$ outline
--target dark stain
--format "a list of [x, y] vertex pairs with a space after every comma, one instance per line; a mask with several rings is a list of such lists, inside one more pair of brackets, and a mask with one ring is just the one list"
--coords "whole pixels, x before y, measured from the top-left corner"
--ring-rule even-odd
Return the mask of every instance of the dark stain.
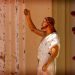
[[24, 52], [25, 54], [25, 49]]
[[5, 18], [5, 14], [3, 14], [4, 19]]
[[72, 11], [71, 14], [73, 16], [75, 16], [75, 11]]
[[18, 10], [17, 6], [16, 5], [16, 14]]
[[23, 39], [24, 41], [24, 36]]
[[17, 36], [18, 38], [18, 34], [17, 32]]
[[72, 31], [75, 31], [75, 27], [72, 27]]
[[11, 75], [17, 75], [17, 72], [11, 72]]
[[17, 69], [19, 69], [19, 63], [17, 66]]
[[5, 63], [5, 54], [4, 56], [2, 52], [1, 51], [0, 59], [2, 59]]
[[5, 33], [2, 34], [5, 35]]
[[25, 3], [24, 0], [23, 1], [23, 3]]
[[74, 56], [72, 58], [75, 62], [75, 56]]

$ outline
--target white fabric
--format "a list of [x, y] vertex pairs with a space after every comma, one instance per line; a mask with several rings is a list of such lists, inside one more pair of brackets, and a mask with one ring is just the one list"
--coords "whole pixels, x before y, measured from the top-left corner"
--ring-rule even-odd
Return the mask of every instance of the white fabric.
[[[56, 65], [55, 64], [55, 60], [50, 64], [48, 68], [48, 72], [43, 72], [42, 69], [43, 66], [46, 62], [50, 56], [48, 53], [49, 53], [51, 48], [55, 45], [58, 45], [60, 49], [60, 45], [58, 36], [55, 32], [51, 34], [50, 34], [44, 38], [40, 44], [40, 45], [38, 49], [38, 57], [39, 61], [38, 70], [38, 75], [51, 75], [55, 75], [55, 69]], [[41, 74], [40, 73], [41, 71]]]

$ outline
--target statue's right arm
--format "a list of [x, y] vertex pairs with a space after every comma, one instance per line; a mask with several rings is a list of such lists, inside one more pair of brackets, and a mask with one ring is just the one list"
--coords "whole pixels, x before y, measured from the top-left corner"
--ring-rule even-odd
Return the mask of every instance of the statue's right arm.
[[27, 20], [27, 24], [31, 31], [37, 34], [38, 35], [43, 37], [44, 35], [45, 37], [45, 32], [42, 31], [36, 28], [32, 21], [30, 13], [31, 12], [27, 9], [25, 9], [24, 11], [26, 22]]

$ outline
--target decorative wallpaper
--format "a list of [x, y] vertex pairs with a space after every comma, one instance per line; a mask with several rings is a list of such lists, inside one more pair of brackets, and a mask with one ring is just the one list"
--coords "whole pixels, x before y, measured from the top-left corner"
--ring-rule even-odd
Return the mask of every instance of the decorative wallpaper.
[[25, 21], [24, 14], [23, 12], [25, 7], [24, 0], [0, 0], [0, 75], [25, 75], [25, 31], [26, 33], [25, 28]]

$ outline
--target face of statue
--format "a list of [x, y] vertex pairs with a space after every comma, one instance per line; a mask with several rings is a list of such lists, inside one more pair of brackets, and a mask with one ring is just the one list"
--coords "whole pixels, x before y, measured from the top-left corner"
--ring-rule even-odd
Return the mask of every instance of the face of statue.
[[44, 18], [42, 25], [41, 24], [41, 29], [42, 31], [46, 31], [50, 24], [51, 23], [47, 22]]
[[49, 30], [53, 30], [53, 26], [54, 25], [50, 24], [50, 22], [49, 22], [45, 20], [44, 20], [41, 26], [41, 30], [47, 32]]

